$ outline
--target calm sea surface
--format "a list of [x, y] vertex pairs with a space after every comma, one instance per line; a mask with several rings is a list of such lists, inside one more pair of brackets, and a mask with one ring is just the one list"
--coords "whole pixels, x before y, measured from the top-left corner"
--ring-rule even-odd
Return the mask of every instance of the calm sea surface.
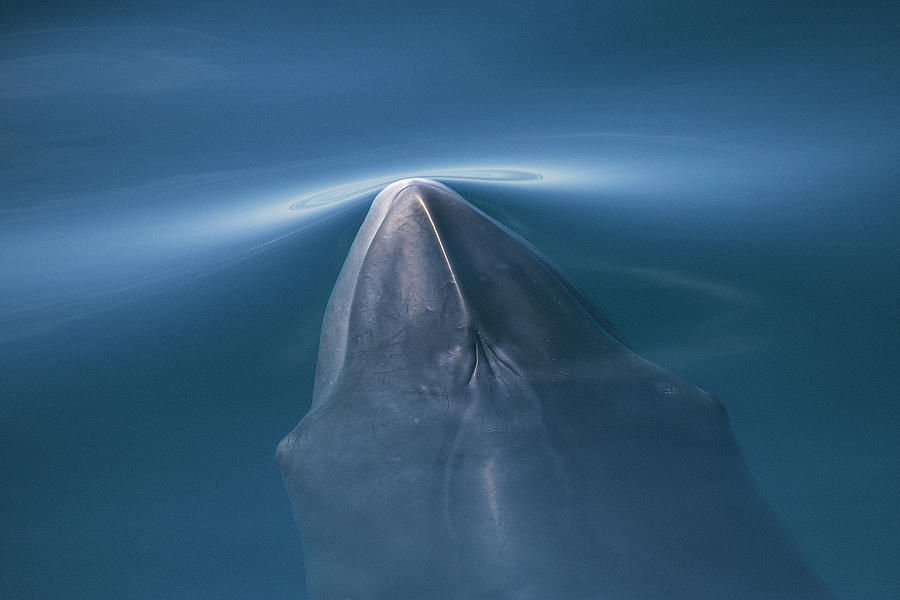
[[900, 362], [900, 83], [895, 13], [881, 5], [732, 9], [702, 4], [682, 9], [631, 3], [561, 9], [527, 4], [511, 8], [393, 6], [245, 8], [241, 5], [125, 13], [89, 5], [17, 12], [0, 29], [0, 431], [0, 598], [298, 598], [304, 585], [299, 539], [273, 458], [275, 445], [309, 406], [321, 319], [332, 285], [369, 202], [381, 187], [405, 176], [427, 176], [443, 182], [536, 245], [605, 311], [624, 340], [638, 353], [712, 392], [723, 402], [756, 480], [821, 576], [842, 599], [900, 598]]

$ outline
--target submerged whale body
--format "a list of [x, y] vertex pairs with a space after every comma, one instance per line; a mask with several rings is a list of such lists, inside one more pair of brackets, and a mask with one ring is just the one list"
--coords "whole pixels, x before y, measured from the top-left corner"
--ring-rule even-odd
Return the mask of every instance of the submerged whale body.
[[312, 407], [296, 428], [281, 441], [276, 454], [302, 538], [310, 599], [632, 600], [637, 599], [831, 599], [754, 485], [733, 438], [722, 405], [709, 394], [634, 354], [615, 339], [601, 314], [527, 244], [440, 183], [415, 178], [394, 183], [378, 194], [353, 244], [330, 299], [323, 325]]

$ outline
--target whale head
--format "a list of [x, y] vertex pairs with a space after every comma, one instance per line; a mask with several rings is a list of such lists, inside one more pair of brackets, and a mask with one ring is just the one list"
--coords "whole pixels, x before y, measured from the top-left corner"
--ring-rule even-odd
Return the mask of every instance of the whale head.
[[575, 365], [580, 355], [613, 352], [621, 345], [604, 329], [605, 318], [526, 242], [478, 210], [445, 185], [426, 179], [405, 179], [388, 186], [375, 198], [369, 213], [354, 242], [332, 294], [323, 325], [313, 405], [320, 405], [341, 375], [358, 367], [369, 372], [377, 364], [396, 373], [466, 384], [478, 370], [479, 356], [488, 342], [493, 357], [506, 368], [529, 373], [530, 377], [556, 378], [563, 370], [561, 364]]
[[813, 572], [754, 485], [732, 435], [722, 404], [710, 394], [636, 355], [613, 336], [606, 320], [539, 252], [442, 184], [411, 178], [389, 185], [375, 198], [334, 287], [323, 322], [313, 401], [309, 412], [278, 446], [277, 457], [301, 535], [310, 598], [377, 598], [608, 599], [831, 598], [830, 593]]

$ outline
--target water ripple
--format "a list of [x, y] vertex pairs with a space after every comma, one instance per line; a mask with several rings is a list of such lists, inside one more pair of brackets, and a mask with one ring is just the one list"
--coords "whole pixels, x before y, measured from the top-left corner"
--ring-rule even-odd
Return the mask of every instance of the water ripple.
[[416, 174], [398, 174], [354, 181], [350, 183], [334, 186], [308, 194], [290, 205], [290, 210], [301, 211], [314, 209], [360, 199], [375, 194], [386, 186], [395, 181], [412, 177], [423, 177], [445, 182], [511, 183], [534, 182], [544, 179], [544, 175], [536, 172], [517, 169], [498, 169], [475, 169], [437, 170]]

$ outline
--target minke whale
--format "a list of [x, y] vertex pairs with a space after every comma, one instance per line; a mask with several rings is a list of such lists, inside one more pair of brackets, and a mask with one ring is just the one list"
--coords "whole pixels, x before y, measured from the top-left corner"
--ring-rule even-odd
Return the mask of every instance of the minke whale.
[[832, 599], [755, 485], [732, 435], [724, 408], [714, 396], [640, 357], [615, 338], [603, 314], [523, 240], [438, 182], [413, 178], [390, 185], [377, 195], [344, 263], [324, 316], [311, 409], [277, 447], [277, 459], [302, 539], [309, 599], [633, 600], [638, 599]]

